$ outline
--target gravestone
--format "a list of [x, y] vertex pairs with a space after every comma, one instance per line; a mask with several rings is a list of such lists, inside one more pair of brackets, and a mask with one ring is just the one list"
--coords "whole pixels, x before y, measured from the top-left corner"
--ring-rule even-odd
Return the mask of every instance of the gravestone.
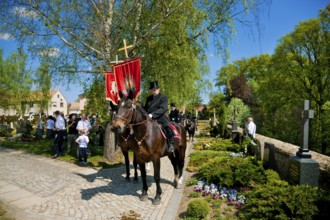
[[239, 135], [237, 123], [236, 118], [236, 106], [234, 106], [234, 113], [233, 113], [234, 115], [232, 125], [232, 141], [235, 143], [239, 143]]
[[301, 145], [298, 152], [297, 151], [296, 156], [291, 157], [289, 163], [289, 183], [296, 185], [302, 185], [304, 184], [314, 186], [318, 186], [319, 164], [315, 160], [311, 159], [311, 155], [308, 148], [309, 144], [309, 120], [313, 118], [314, 114], [313, 110], [309, 110], [309, 100], [304, 100], [303, 105], [302, 117], [301, 128]]

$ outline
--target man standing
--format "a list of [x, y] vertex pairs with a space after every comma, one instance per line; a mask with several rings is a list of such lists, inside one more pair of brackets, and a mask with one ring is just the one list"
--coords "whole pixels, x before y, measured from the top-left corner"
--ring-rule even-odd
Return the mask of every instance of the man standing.
[[52, 157], [54, 158], [58, 157], [60, 155], [64, 155], [63, 146], [63, 140], [66, 133], [65, 121], [63, 117], [61, 115], [59, 110], [55, 111], [56, 122], [55, 123], [55, 127], [54, 129], [56, 133], [55, 142], [54, 140], [55, 155]]
[[248, 136], [249, 137], [250, 137], [252, 141], [250, 142], [254, 145], [256, 145], [254, 141], [255, 140], [256, 126], [254, 122], [253, 123], [253, 118], [251, 117], [249, 117], [246, 124], [245, 125], [245, 132]]
[[90, 123], [87, 119], [86, 114], [82, 114], [81, 116], [81, 120], [79, 121], [76, 129], [77, 129], [80, 134], [80, 130], [84, 130], [86, 133], [87, 136], [88, 134], [91, 129], [92, 128]]
[[160, 93], [160, 89], [158, 85], [158, 81], [152, 81], [154, 82], [150, 82], [150, 86], [149, 88], [152, 94], [152, 95], [148, 96], [144, 107], [147, 112], [148, 113], [150, 118], [157, 120], [158, 123], [162, 125], [166, 133], [167, 138], [168, 142], [168, 147], [169, 145], [168, 151], [172, 153], [174, 150], [173, 143], [174, 145], [173, 133], [172, 129], [169, 127], [169, 123], [167, 118], [166, 115], [168, 108], [168, 97]]
[[68, 149], [67, 148], [68, 153], [75, 145], [76, 147], [76, 140], [78, 137], [77, 125], [78, 123], [76, 117], [77, 116], [73, 114], [69, 116], [68, 129], [68, 145], [67, 143]]

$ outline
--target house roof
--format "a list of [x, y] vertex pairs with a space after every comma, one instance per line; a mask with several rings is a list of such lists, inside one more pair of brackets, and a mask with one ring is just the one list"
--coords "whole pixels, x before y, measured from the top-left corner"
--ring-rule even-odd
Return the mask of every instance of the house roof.
[[80, 110], [80, 104], [77, 102], [75, 102], [71, 104], [69, 110]]
[[[44, 97], [43, 93], [41, 92], [43, 91], [30, 91], [29, 96], [27, 97], [25, 101], [40, 101], [42, 96], [43, 97]], [[49, 92], [50, 98], [56, 94], [58, 92], [60, 92], [60, 90], [56, 89], [52, 90], [49, 90]], [[66, 99], [64, 96], [63, 97]]]

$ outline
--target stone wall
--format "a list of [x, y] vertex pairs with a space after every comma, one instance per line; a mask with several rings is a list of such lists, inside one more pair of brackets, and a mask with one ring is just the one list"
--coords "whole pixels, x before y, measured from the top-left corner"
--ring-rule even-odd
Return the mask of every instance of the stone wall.
[[[256, 154], [258, 158], [264, 161], [268, 164], [270, 168], [278, 172], [282, 179], [288, 180], [289, 176], [289, 161], [290, 157], [295, 156], [297, 151], [299, 150], [299, 147], [295, 145], [283, 142], [279, 140], [256, 134], [256, 139], [258, 145], [256, 149]], [[330, 157], [313, 151], [310, 151], [313, 160], [317, 161], [319, 164], [319, 186], [329, 186], [330, 182]], [[240, 137], [243, 133], [243, 130], [239, 127]], [[231, 130], [231, 126], [227, 126], [227, 129]]]

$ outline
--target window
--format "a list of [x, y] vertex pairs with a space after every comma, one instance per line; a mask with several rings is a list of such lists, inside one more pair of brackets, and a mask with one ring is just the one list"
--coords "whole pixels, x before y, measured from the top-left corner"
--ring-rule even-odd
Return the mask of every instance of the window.
[[57, 105], [55, 104], [53, 104], [53, 107], [57, 107]]
[[60, 98], [59, 93], [57, 97], [59, 98], [59, 96]]
[[60, 107], [64, 107], [64, 105], [62, 101], [60, 104]]

